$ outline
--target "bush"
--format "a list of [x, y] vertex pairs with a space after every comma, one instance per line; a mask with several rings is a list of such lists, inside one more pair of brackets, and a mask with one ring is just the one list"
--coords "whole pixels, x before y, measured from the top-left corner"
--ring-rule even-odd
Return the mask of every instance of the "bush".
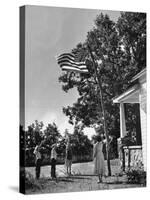
[[146, 172], [142, 170], [130, 169], [132, 170], [128, 170], [126, 173], [128, 181], [128, 183], [140, 184], [144, 184], [142, 185], [146, 186]]
[[136, 141], [130, 136], [128, 134], [126, 137], [125, 135], [122, 139], [122, 142], [123, 146], [131, 146], [136, 145]]

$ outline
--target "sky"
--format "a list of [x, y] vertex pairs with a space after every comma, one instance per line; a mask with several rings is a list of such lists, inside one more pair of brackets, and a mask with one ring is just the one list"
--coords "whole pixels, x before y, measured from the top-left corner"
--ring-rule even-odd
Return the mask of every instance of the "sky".
[[[43, 121], [45, 126], [49, 123], [55, 122], [62, 134], [66, 128], [71, 132], [73, 131], [73, 126], [68, 123], [68, 118], [64, 115], [61, 108], [69, 105], [71, 106], [77, 100], [78, 94], [75, 88], [66, 93], [61, 89], [62, 85], [58, 82], [58, 78], [62, 73], [56, 61], [55, 56], [63, 53], [70, 52], [79, 43], [85, 41], [87, 33], [94, 25], [94, 21], [97, 15], [101, 13], [108, 14], [111, 19], [116, 21], [121, 12], [113, 11], [91, 10], [87, 9], [65, 8], [52, 7], [40, 6], [26, 6], [25, 31], [25, 128], [36, 120]], [[84, 131], [90, 138], [96, 132], [91, 128], [85, 128]]]

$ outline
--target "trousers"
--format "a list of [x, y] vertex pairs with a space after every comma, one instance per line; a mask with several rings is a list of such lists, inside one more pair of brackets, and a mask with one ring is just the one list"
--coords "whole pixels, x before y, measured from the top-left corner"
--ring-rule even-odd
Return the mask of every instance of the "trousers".
[[41, 159], [37, 159], [35, 163], [36, 169], [35, 168], [36, 172], [36, 177], [38, 180], [40, 176], [41, 166]]
[[56, 178], [56, 159], [52, 158], [51, 161], [51, 176], [52, 178]]

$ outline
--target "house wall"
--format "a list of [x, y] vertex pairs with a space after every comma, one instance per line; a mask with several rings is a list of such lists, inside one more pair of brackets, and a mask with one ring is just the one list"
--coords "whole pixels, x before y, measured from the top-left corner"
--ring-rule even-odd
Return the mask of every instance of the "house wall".
[[145, 81], [143, 82], [142, 80], [140, 90], [140, 99], [139, 97], [140, 103], [140, 107], [141, 123], [142, 139], [142, 147], [143, 157], [144, 169], [146, 172], [147, 164], [146, 166], [147, 154], [147, 126], [146, 122], [147, 124], [146, 111], [146, 83]]

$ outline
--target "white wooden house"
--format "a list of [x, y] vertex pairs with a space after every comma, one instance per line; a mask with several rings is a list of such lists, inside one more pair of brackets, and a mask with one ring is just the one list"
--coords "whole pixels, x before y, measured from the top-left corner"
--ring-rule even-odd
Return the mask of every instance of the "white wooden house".
[[[131, 83], [132, 81], [132, 86], [126, 91], [120, 95], [114, 98], [113, 99], [113, 103], [119, 103], [120, 105], [120, 137], [123, 138], [126, 134], [125, 112], [124, 108], [124, 104], [127, 103], [131, 103], [131, 104], [135, 103], [139, 103], [140, 107], [140, 112], [141, 130], [141, 134], [142, 144], [140, 147], [139, 145], [135, 146], [124, 147], [124, 149], [126, 149], [131, 152], [133, 152], [128, 154], [129, 159], [128, 160], [129, 165], [132, 165], [132, 160], [134, 163], [135, 159], [137, 163], [141, 158], [144, 166], [144, 170], [146, 171], [146, 163], [147, 141], [146, 136], [147, 138], [147, 134], [146, 119], [147, 121], [146, 99], [147, 94], [146, 92], [147, 88], [146, 87], [146, 68], [142, 70], [142, 71], [132, 78]], [[132, 159], [131, 157], [132, 155]]]

